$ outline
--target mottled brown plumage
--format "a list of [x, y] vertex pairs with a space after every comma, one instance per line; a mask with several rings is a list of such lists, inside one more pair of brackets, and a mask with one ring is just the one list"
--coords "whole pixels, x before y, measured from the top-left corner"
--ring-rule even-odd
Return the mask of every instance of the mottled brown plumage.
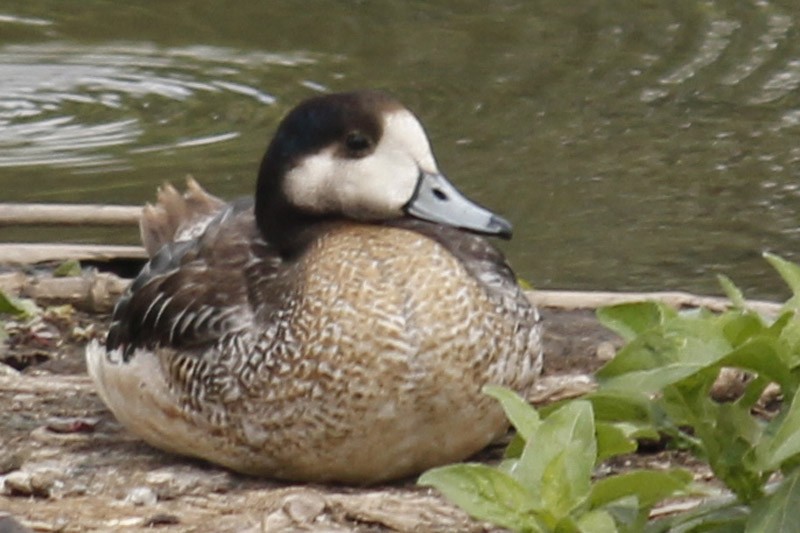
[[[541, 367], [538, 314], [522, 293], [501, 253], [481, 235], [436, 222], [438, 200], [448, 224], [462, 224], [486, 233], [508, 232], [508, 224], [447, 189], [420, 199], [420, 183], [437, 170], [414, 117], [392, 99], [371, 92], [328, 96], [302, 105], [282, 123], [262, 165], [256, 200], [221, 206], [195, 184], [186, 198], [170, 193], [153, 210], [162, 214], [143, 219], [143, 234], [165, 241], [116, 308], [106, 346], [90, 345], [86, 360], [102, 397], [122, 423], [156, 447], [204, 458], [241, 472], [287, 479], [368, 483], [410, 475], [436, 465], [466, 458], [505, 431], [507, 423], [497, 403], [480, 393], [485, 384], [500, 384], [524, 393], [533, 385]], [[369, 191], [338, 193], [335, 188], [361, 184]], [[435, 221], [407, 217], [410, 205]], [[362, 204], [370, 215], [366, 221], [351, 213]], [[368, 136], [369, 150], [352, 132]], [[283, 213], [280, 219], [262, 212], [267, 208]], [[302, 131], [309, 139], [297, 140], [295, 131]], [[371, 189], [370, 179], [386, 183]], [[364, 128], [370, 120], [381, 127]]]

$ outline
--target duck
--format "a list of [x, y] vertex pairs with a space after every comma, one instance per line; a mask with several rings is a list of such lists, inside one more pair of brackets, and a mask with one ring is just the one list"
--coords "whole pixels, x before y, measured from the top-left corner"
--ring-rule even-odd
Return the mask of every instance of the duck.
[[224, 202], [190, 180], [184, 194], [169, 185], [160, 190], [156, 205], [145, 206], [139, 227], [150, 259], [115, 306], [105, 342], [93, 341], [86, 348], [86, 365], [99, 396], [124, 428], [154, 447], [175, 454], [201, 459], [240, 473], [287, 481], [365, 485], [405, 478], [439, 465], [465, 460], [504, 434], [509, 424], [499, 404], [482, 392], [485, 385], [501, 385], [524, 395], [534, 387], [542, 369], [541, 316], [520, 287], [513, 270], [489, 237], [511, 238], [510, 222], [465, 197], [438, 168], [427, 134], [418, 117], [389, 94], [375, 89], [318, 95], [301, 102], [280, 121], [261, 162], [254, 197]]

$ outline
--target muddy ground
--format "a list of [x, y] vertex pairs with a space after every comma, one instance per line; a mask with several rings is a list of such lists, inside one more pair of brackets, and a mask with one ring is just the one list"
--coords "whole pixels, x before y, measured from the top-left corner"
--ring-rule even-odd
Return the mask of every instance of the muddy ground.
[[[472, 520], [429, 489], [416, 486], [413, 479], [379, 487], [361, 488], [284, 483], [244, 477], [205, 463], [163, 453], [137, 440], [117, 423], [95, 393], [85, 371], [82, 352], [88, 338], [104, 336], [109, 316], [83, 313], [66, 308], [56, 308], [45, 313], [36, 323], [7, 324], [11, 334], [0, 350], [0, 531], [136, 531], [141, 530], [242, 532], [289, 531], [494, 531], [491, 526]], [[591, 310], [562, 310], [547, 308], [543, 310], [547, 330], [545, 372], [546, 376], [590, 375], [620, 344], [619, 340], [597, 323]], [[709, 473], [683, 456], [656, 449], [616, 461], [607, 467], [610, 471], [648, 464], [657, 468], [676, 463], [694, 466], [698, 477], [707, 478]], [[585, 381], [552, 379], [538, 400], [573, 394]], [[477, 459], [490, 462], [499, 458], [503, 448], [502, 442], [480, 453]]]

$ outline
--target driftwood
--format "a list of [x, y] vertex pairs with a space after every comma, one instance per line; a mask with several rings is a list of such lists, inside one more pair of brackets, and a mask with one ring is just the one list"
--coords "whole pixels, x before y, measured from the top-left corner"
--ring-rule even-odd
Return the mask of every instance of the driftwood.
[[139, 246], [119, 245], [70, 244], [0, 243], [0, 264], [22, 265], [27, 264], [32, 264], [50, 261], [60, 261], [73, 259], [80, 260], [109, 261], [115, 259], [145, 259], [147, 256], [143, 248]]
[[56, 278], [48, 275], [27, 275], [21, 272], [16, 272], [5, 274], [0, 274], [0, 290], [13, 296], [30, 298], [39, 301], [49, 303], [69, 303], [80, 309], [95, 312], [109, 312], [117, 300], [129, 285], [130, 281], [108, 273], [88, 273], [84, 276]]
[[137, 225], [142, 212], [142, 207], [117, 205], [69, 204], [42, 204], [4, 203], [0, 206], [0, 226], [7, 225]]
[[[657, 292], [614, 292], [592, 291], [560, 291], [538, 290], [526, 292], [530, 299], [539, 306], [566, 309], [593, 309], [605, 306], [652, 300], [661, 302], [676, 308], [705, 308], [715, 311], [723, 311], [731, 306], [731, 301], [723, 297], [703, 296], [679, 291]], [[781, 305], [773, 302], [752, 300], [747, 302], [748, 307], [754, 311], [767, 316], [775, 316], [780, 313]]]
[[[0, 274], [0, 289], [13, 295], [48, 301], [69, 303], [85, 309], [97, 311], [107, 311], [127, 287], [130, 280], [106, 273], [87, 273], [79, 277], [69, 277], [57, 278], [44, 274], [38, 275], [27, 275], [21, 272]], [[570, 310], [575, 309], [595, 309], [599, 307], [624, 303], [651, 300], [663, 302], [676, 308], [696, 308], [703, 307], [715, 311], [722, 311], [730, 307], [730, 301], [721, 297], [700, 296], [682, 292], [662, 292], [626, 293], [583, 291], [557, 291], [537, 290], [526, 293], [531, 300], [541, 307]], [[753, 310], [767, 316], [776, 316], [780, 311], [781, 305], [773, 302], [757, 301], [748, 301], [748, 306]], [[144, 255], [143, 249], [138, 250]]]

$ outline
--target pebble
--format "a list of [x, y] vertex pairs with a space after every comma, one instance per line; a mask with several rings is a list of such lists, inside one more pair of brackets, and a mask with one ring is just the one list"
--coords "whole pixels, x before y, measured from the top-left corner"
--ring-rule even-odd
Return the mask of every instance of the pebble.
[[326, 502], [321, 496], [314, 494], [295, 494], [285, 497], [283, 504], [283, 509], [292, 520], [297, 523], [302, 524], [311, 522], [324, 512], [326, 506]]
[[597, 359], [604, 362], [609, 361], [614, 358], [616, 354], [616, 350], [614, 346], [611, 342], [605, 341], [600, 343], [597, 347], [596, 351], [596, 355]]
[[20, 451], [15, 451], [8, 453], [0, 453], [0, 475], [6, 474], [13, 471], [20, 469], [26, 458], [26, 454]]
[[223, 490], [228, 486], [230, 473], [224, 472], [214, 473], [193, 471], [188, 469], [165, 468], [147, 473], [145, 479], [146, 483], [155, 491], [159, 498], [163, 500], [172, 499], [189, 494], [204, 494]]
[[4, 481], [4, 492], [9, 495], [16, 496], [33, 496], [45, 498], [49, 498], [55, 490], [63, 486], [63, 483], [58, 479], [59, 474], [52, 470], [44, 469], [31, 472], [25, 471], [15, 471], [6, 475]]
[[132, 488], [127, 494], [125, 500], [125, 501], [136, 506], [152, 506], [156, 504], [158, 500], [156, 492], [148, 487], [140, 486]]
[[14, 368], [4, 363], [0, 363], [0, 376], [16, 377], [20, 375], [20, 372]]
[[14, 471], [5, 476], [4, 483], [4, 492], [9, 495], [29, 496], [33, 494], [33, 490], [31, 486], [30, 473], [23, 471]]
[[100, 421], [99, 418], [65, 417], [55, 417], [48, 419], [45, 427], [52, 432], [61, 433], [89, 433], [93, 432]]

